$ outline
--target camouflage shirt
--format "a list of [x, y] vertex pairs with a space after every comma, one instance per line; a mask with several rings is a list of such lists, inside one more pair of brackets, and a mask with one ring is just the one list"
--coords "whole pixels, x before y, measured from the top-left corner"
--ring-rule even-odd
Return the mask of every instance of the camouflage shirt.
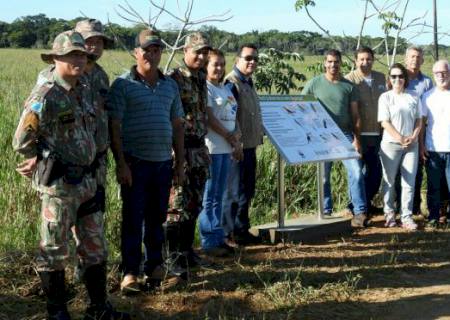
[[38, 154], [38, 143], [55, 154], [62, 163], [84, 166], [90, 165], [93, 161], [96, 153], [96, 146], [93, 133], [96, 129], [95, 112], [91, 100], [91, 90], [88, 84], [81, 79], [74, 88], [54, 73], [50, 72], [51, 80], [45, 82], [41, 81], [35, 86], [27, 100], [17, 128], [13, 138], [13, 149], [28, 158], [32, 158]]
[[[88, 82], [91, 88], [91, 96], [92, 102], [95, 112], [97, 125], [95, 135], [96, 140], [97, 152], [102, 152], [106, 151], [109, 145], [108, 120], [107, 114], [105, 108], [105, 100], [109, 87], [109, 80], [107, 75], [101, 66], [95, 63], [94, 67], [90, 73], [86, 73], [83, 75], [84, 81]], [[53, 77], [54, 65], [50, 65], [38, 74], [37, 84], [42, 84], [48, 81], [53, 81]]]
[[205, 73], [201, 70], [195, 75], [184, 65], [169, 72], [169, 76], [175, 80], [178, 85], [184, 111], [185, 115], [185, 148], [196, 147], [204, 144], [204, 138], [207, 132], [207, 116], [206, 112], [207, 102], [207, 92], [206, 77]]

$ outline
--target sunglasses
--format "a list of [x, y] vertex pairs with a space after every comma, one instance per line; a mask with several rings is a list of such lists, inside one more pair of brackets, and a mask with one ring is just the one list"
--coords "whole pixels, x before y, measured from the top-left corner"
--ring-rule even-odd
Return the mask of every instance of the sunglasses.
[[390, 78], [393, 79], [404, 79], [405, 78], [404, 75], [390, 75]]
[[256, 56], [249, 55], [247, 56], [239, 56], [242, 58], [247, 62], [254, 61], [254, 62], [258, 62], [259, 60], [260, 59]]

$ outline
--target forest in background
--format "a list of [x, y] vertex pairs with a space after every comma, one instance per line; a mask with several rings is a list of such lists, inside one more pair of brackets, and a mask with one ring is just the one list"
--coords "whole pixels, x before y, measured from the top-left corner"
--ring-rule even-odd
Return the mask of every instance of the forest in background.
[[[234, 52], [238, 50], [240, 44], [249, 42], [254, 43], [261, 49], [272, 48], [287, 52], [298, 52], [304, 55], [322, 55], [325, 50], [336, 47], [331, 39], [317, 32], [303, 31], [282, 32], [277, 30], [270, 30], [262, 32], [255, 30], [240, 34], [221, 30], [214, 26], [204, 25], [197, 29], [207, 34], [213, 46], [222, 48], [225, 52]], [[79, 20], [85, 19], [85, 17], [80, 17], [70, 20], [50, 18], [43, 14], [38, 14], [18, 18], [10, 23], [0, 21], [0, 48], [49, 48], [55, 36], [61, 32], [72, 29]], [[136, 25], [128, 27], [113, 23], [105, 24], [105, 33], [117, 40], [115, 44], [115, 49], [131, 49], [134, 44], [134, 38], [138, 31], [142, 29], [144, 25]], [[357, 36], [334, 36], [334, 41], [340, 44], [343, 51], [350, 54], [354, 51], [357, 45]], [[365, 46], [374, 47], [384, 38], [363, 36], [361, 43]], [[163, 38], [171, 44], [177, 36], [178, 30], [161, 30]], [[405, 38], [400, 38], [397, 52], [401, 54], [409, 45]], [[384, 47], [378, 47], [376, 53], [380, 54], [384, 53]], [[446, 54], [447, 46], [440, 46], [441, 53]], [[424, 47], [426, 53], [431, 52], [431, 44]], [[390, 36], [389, 41], [393, 42], [394, 38]]]

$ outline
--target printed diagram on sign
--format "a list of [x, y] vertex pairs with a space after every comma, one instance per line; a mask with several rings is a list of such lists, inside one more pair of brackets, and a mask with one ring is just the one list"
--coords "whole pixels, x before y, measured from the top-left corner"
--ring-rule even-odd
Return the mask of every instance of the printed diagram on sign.
[[318, 101], [307, 101], [287, 100], [261, 101], [264, 129], [274, 144], [287, 159], [288, 157], [288, 162], [296, 163], [300, 163], [349, 158], [357, 156], [356, 152], [348, 140], [326, 111]]

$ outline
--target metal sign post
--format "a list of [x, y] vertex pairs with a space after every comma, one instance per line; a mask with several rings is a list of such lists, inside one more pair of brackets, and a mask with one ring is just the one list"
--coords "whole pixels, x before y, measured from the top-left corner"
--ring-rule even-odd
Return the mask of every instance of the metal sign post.
[[281, 156], [280, 153], [277, 153], [277, 168], [278, 166], [277, 174], [277, 178], [278, 200], [278, 228], [282, 228], [284, 227], [285, 205], [285, 189], [284, 172], [284, 168], [285, 166]]
[[323, 202], [324, 198], [323, 177], [324, 177], [325, 165], [323, 161], [317, 163], [317, 178], [318, 204], [318, 220], [321, 221], [324, 217], [324, 209]]

